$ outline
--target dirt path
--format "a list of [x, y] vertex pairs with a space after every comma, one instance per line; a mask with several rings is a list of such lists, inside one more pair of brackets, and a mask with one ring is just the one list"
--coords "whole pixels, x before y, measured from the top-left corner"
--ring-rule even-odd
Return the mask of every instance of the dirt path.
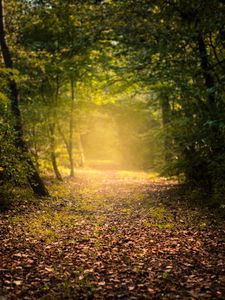
[[215, 226], [207, 214], [202, 214], [196, 209], [189, 209], [183, 205], [176, 206], [182, 199], [174, 190], [175, 185], [162, 179], [154, 180], [145, 173], [115, 171], [79, 171], [74, 180], [69, 180], [63, 184], [51, 183], [54, 199], [38, 201], [21, 201], [10, 210], [1, 214], [0, 275], [0, 299], [157, 299], [225, 299], [225, 264], [224, 231], [221, 226]]

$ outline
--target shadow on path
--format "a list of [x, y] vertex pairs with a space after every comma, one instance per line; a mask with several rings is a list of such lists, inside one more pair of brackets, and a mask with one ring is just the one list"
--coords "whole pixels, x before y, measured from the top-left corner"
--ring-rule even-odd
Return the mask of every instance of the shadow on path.
[[0, 270], [1, 274], [0, 299], [192, 299], [223, 299], [225, 294], [225, 270], [224, 231], [222, 227], [213, 227], [205, 216], [196, 209], [190, 209], [183, 204], [182, 195], [177, 192], [177, 183], [154, 177], [152, 174], [141, 172], [94, 170], [82, 170], [77, 172], [76, 178], [60, 184], [52, 183], [51, 189], [54, 196], [52, 200], [47, 200], [28, 206], [24, 202], [1, 216]]

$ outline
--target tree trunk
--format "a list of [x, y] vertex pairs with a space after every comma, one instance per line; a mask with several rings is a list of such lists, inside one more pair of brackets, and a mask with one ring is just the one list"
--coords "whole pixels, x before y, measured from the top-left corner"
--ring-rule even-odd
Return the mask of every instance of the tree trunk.
[[56, 110], [58, 102], [59, 88], [59, 78], [57, 74], [56, 81], [56, 87], [55, 94], [53, 97], [53, 104], [52, 111], [53, 109], [52, 118], [50, 117], [49, 131], [50, 143], [51, 159], [53, 170], [55, 174], [55, 176], [58, 180], [63, 181], [61, 174], [58, 167], [57, 161], [55, 147], [56, 149], [55, 137], [55, 133], [56, 121], [57, 117]]
[[74, 168], [74, 164], [73, 157], [71, 155], [70, 147], [68, 141], [65, 136], [63, 132], [59, 126], [58, 125], [58, 130], [62, 138], [66, 148], [68, 154], [70, 166], [70, 176], [74, 177], [73, 176], [72, 174], [71, 176], [71, 170], [75, 169]]
[[[35, 138], [34, 139], [34, 140], [32, 144], [32, 150], [30, 150], [31, 153], [34, 158], [35, 164], [37, 168], [37, 170], [39, 170], [39, 166], [38, 162], [39, 160], [39, 156], [37, 144]], [[31, 136], [36, 137], [36, 132], [34, 124], [31, 130], [30, 135]]]
[[170, 154], [171, 148], [171, 140], [169, 136], [168, 137], [167, 126], [169, 125], [171, 118], [171, 109], [168, 95], [166, 95], [166, 92], [162, 92], [161, 95], [161, 103], [162, 115], [162, 119], [163, 127], [165, 131], [164, 140], [164, 141], [165, 161], [167, 162], [171, 160], [171, 152]]
[[83, 147], [81, 137], [81, 135], [78, 129], [78, 148], [80, 159], [80, 167], [82, 167], [83, 169], [85, 162], [85, 160]]
[[213, 117], [217, 114], [216, 103], [216, 98], [215, 81], [213, 75], [211, 74], [209, 60], [208, 62], [208, 57], [205, 43], [201, 34], [199, 34], [198, 39], [198, 45], [201, 63], [201, 67], [203, 72], [203, 74], [205, 81], [205, 85], [207, 90], [208, 104], [208, 109], [210, 113], [212, 116]]
[[[9, 79], [10, 96], [11, 104], [11, 111], [13, 118], [13, 127], [15, 132], [15, 136], [14, 141], [16, 147], [21, 153], [21, 159], [28, 164], [30, 170], [27, 175], [28, 182], [36, 195], [40, 196], [50, 196], [41, 178], [32, 161], [26, 144], [23, 137], [23, 130], [21, 116], [18, 99], [18, 90], [17, 85], [14, 79]], [[11, 56], [5, 37], [4, 21], [3, 10], [3, 0], [0, 0], [0, 43], [3, 57], [6, 68], [13, 69], [13, 62]]]
[[51, 155], [51, 159], [52, 165], [56, 178], [61, 181], [63, 180], [58, 168], [56, 157], [55, 146], [55, 126], [54, 124], [50, 124], [49, 127], [50, 139]]
[[205, 81], [205, 85], [207, 90], [207, 101], [208, 113], [210, 120], [214, 122], [210, 127], [211, 127], [211, 132], [213, 137], [212, 148], [214, 150], [214, 154], [221, 155], [225, 154], [224, 153], [225, 146], [223, 136], [221, 133], [221, 129], [219, 124], [218, 122], [220, 118], [220, 113], [218, 110], [216, 96], [216, 87], [214, 77], [211, 70], [210, 65], [208, 58], [206, 47], [204, 40], [201, 34], [199, 34], [198, 39], [198, 46], [200, 55], [201, 65], [202, 70]]
[[[220, 113], [217, 106], [216, 92], [216, 88], [214, 76], [212, 72], [205, 42], [201, 33], [198, 36], [197, 43], [199, 51], [201, 66], [203, 73], [207, 95], [207, 107], [208, 121], [213, 121], [209, 125], [208, 138], [210, 142], [210, 146], [209, 153], [215, 162], [217, 162], [217, 169], [221, 168], [220, 164], [221, 162], [221, 157], [224, 157], [225, 146], [224, 139], [219, 122], [220, 117]], [[212, 193], [213, 184], [212, 179], [218, 171], [214, 171], [214, 176], [212, 173], [212, 165], [210, 165], [210, 161], [205, 161], [204, 164], [202, 174], [204, 173], [207, 180], [203, 187], [207, 189], [208, 193]], [[218, 183], [221, 178], [217, 178]]]
[[70, 127], [69, 136], [69, 143], [68, 152], [70, 164], [70, 176], [73, 177], [74, 177], [74, 168], [73, 151], [73, 143], [74, 125], [74, 116], [73, 118], [74, 110], [75, 93], [74, 86], [74, 80], [72, 75], [71, 77], [71, 105], [70, 118], [70, 122], [69, 129]]

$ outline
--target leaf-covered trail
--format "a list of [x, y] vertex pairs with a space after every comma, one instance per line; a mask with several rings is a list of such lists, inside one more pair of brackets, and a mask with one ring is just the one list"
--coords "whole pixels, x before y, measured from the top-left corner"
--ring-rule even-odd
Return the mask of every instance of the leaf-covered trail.
[[24, 201], [1, 215], [0, 276], [1, 284], [0, 299], [225, 299], [225, 263], [224, 231], [222, 226], [213, 226], [207, 215], [201, 215], [198, 210], [175, 205], [180, 196], [172, 192], [174, 185], [162, 179], [154, 180], [147, 173], [112, 171], [87, 171], [79, 171], [75, 179], [62, 184], [52, 184], [52, 192], [55, 197], [51, 200], [32, 201], [32, 204]]

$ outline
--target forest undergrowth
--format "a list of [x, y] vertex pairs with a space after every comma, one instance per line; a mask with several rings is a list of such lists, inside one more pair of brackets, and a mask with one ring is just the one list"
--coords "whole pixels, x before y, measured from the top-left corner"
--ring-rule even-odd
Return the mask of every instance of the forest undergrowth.
[[139, 172], [96, 170], [79, 170], [74, 179], [68, 178], [62, 183], [48, 179], [52, 199], [29, 199], [20, 195], [13, 203], [9, 209], [2, 212], [0, 220], [0, 274], [0, 300], [17, 299], [225, 299], [225, 270], [224, 225], [223, 220], [217, 217], [207, 208], [203, 209], [189, 204], [176, 182], [156, 177], [150, 173]]

